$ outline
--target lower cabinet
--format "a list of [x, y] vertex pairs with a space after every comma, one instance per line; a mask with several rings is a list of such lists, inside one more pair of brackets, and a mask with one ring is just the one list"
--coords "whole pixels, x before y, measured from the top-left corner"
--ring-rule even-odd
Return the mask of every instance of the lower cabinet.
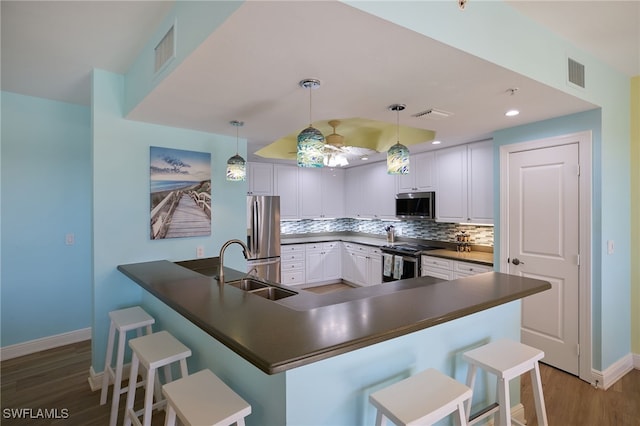
[[350, 283], [361, 286], [366, 286], [378, 284], [382, 283], [382, 256], [380, 248], [351, 243], [343, 243], [344, 251], [343, 260], [343, 279]]
[[306, 244], [305, 268], [306, 284], [326, 282], [336, 282], [341, 280], [342, 276], [342, 263], [340, 242], [336, 242], [314, 243]]
[[481, 273], [492, 271], [492, 267], [469, 262], [458, 261], [454, 260], [441, 258], [425, 255], [423, 255], [421, 259], [421, 276], [430, 276], [446, 280], [452, 280]]
[[293, 244], [281, 246], [281, 283], [285, 285], [300, 285], [306, 283], [305, 270], [305, 244]]

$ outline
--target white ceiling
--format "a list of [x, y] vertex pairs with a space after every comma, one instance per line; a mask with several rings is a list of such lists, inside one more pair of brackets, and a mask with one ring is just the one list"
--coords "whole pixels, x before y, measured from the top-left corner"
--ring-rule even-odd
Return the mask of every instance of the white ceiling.
[[[593, 105], [338, 2], [273, 2], [247, 1], [135, 109], [129, 118], [144, 121], [235, 136], [230, 120], [245, 120], [240, 135], [249, 141], [249, 160], [256, 149], [308, 125], [308, 92], [297, 85], [302, 78], [319, 78], [323, 85], [313, 92], [313, 121], [356, 117], [395, 123], [396, 115], [386, 109], [392, 103], [408, 104], [400, 119], [403, 125], [434, 130], [444, 146], [486, 138], [497, 129], [590, 109]], [[1, 1], [2, 90], [86, 105], [90, 102], [89, 76], [93, 67], [124, 74], [171, 7], [172, 1], [57, 2]], [[630, 76], [640, 75], [640, 2], [603, 1], [533, 2], [509, 2], [517, 9]], [[415, 113], [434, 107], [454, 113], [452, 117], [438, 121], [411, 117]], [[516, 119], [505, 119], [503, 112], [514, 105], [523, 111]], [[430, 143], [410, 147], [414, 152], [433, 148]], [[512, 87], [520, 88], [513, 97], [507, 91]], [[318, 33], [304, 30], [320, 25]]]

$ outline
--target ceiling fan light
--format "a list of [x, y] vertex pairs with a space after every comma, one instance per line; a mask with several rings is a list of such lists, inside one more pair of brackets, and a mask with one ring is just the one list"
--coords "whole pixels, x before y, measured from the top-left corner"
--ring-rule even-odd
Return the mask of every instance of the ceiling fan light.
[[410, 162], [409, 159], [410, 155], [409, 151], [407, 147], [399, 143], [398, 143], [389, 148], [387, 152], [387, 173], [391, 175], [396, 175], [409, 174], [409, 166]]
[[300, 133], [297, 138], [297, 163], [299, 167], [306, 167], [310, 168], [315, 167], [324, 167], [324, 137], [320, 131], [311, 126], [309, 126]]

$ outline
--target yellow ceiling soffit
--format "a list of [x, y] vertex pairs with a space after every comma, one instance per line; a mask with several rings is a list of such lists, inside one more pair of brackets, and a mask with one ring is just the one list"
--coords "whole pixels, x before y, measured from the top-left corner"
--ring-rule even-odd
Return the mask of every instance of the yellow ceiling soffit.
[[[366, 148], [382, 153], [397, 142], [397, 128], [396, 124], [359, 118], [349, 118], [340, 120], [340, 124], [336, 128], [336, 133], [344, 136], [344, 145]], [[297, 136], [302, 128], [295, 132], [281, 138], [255, 152], [259, 156], [265, 158], [296, 160]], [[431, 130], [400, 126], [400, 143], [409, 146], [433, 140], [435, 139], [435, 132]], [[311, 125], [321, 131], [325, 137], [333, 132], [333, 128], [325, 121], [317, 121]]]

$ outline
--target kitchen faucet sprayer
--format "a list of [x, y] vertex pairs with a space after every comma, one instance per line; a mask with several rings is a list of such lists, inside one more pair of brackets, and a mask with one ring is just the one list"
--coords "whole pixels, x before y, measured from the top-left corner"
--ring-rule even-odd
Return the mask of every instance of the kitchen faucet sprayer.
[[224, 254], [227, 248], [232, 244], [237, 244], [241, 245], [245, 259], [250, 260], [250, 253], [249, 249], [245, 243], [237, 239], [233, 239], [228, 241], [223, 244], [220, 250], [219, 257], [219, 282], [224, 285]]

